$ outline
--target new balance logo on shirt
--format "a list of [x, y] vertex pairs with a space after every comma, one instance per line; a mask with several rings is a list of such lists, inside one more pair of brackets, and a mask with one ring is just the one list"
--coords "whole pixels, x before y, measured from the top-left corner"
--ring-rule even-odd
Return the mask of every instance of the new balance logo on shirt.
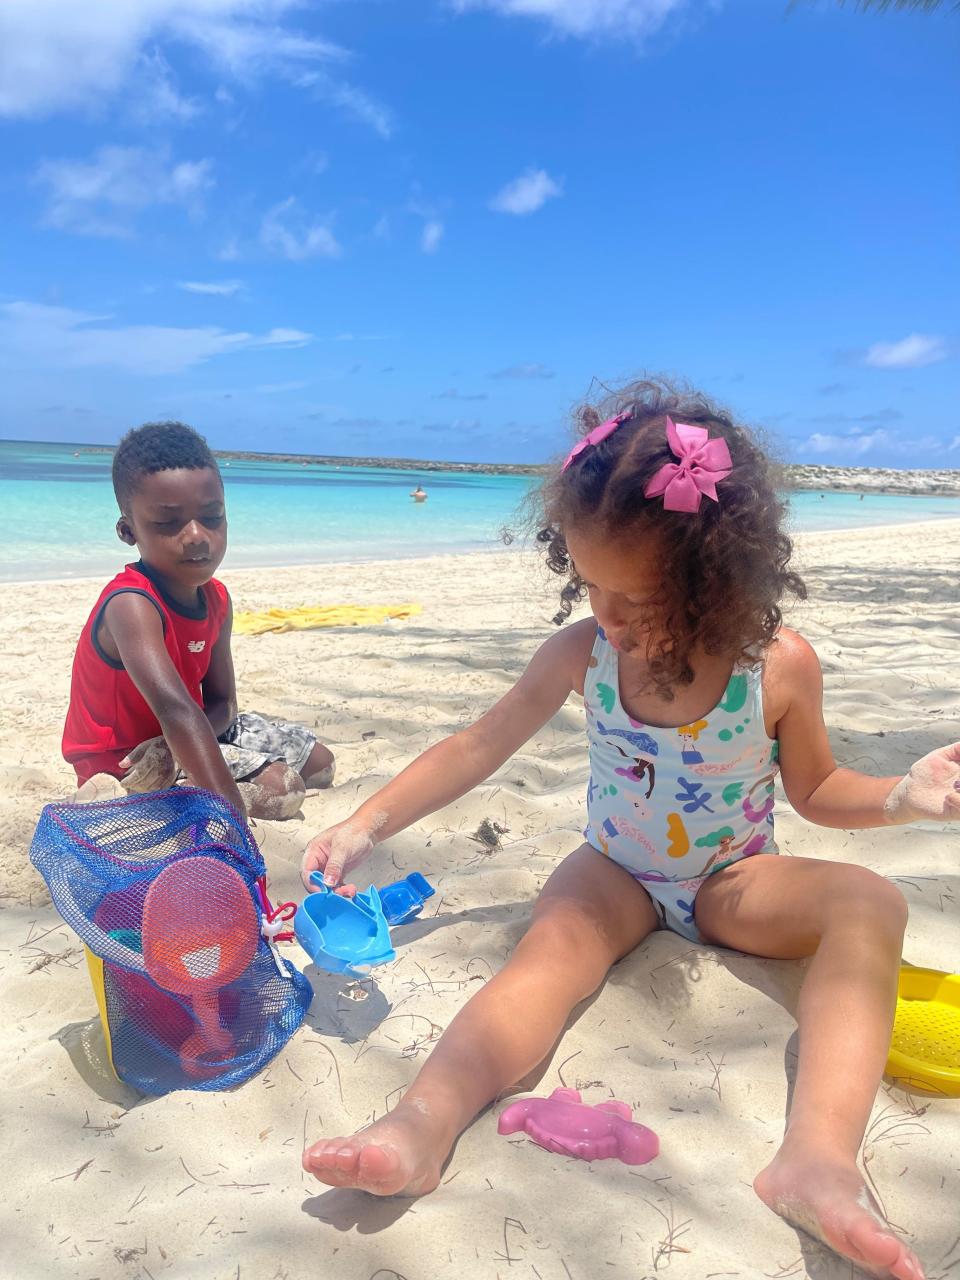
[[206, 643], [206, 640], [192, 640], [194, 641], [189, 641], [187, 646], [190, 653], [200, 653], [204, 651]]

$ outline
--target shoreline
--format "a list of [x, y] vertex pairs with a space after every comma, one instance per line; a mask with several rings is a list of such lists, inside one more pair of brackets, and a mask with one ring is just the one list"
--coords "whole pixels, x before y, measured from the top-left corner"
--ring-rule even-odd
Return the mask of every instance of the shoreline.
[[[921, 496], [960, 496], [960, 469], [945, 468], [922, 470], [783, 462], [775, 464], [785, 482], [783, 487], [789, 491], [824, 491], [846, 493], [858, 492]], [[227, 461], [263, 462], [326, 467], [424, 472], [429, 473], [536, 476], [548, 474], [554, 463], [459, 462], [442, 460], [341, 455], [294, 454], [214, 449], [215, 457]], [[79, 455], [111, 456], [116, 446], [102, 444], [83, 444], [49, 441], [27, 441], [0, 439], [0, 444], [54, 446], [72, 450]]]
[[[269, 570], [310, 574], [318, 572], [339, 572], [357, 568], [366, 572], [376, 568], [388, 569], [399, 564], [408, 568], [435, 563], [448, 564], [451, 560], [465, 559], [472, 563], [482, 556], [492, 557], [530, 555], [536, 565], [543, 565], [533, 544], [514, 543], [485, 548], [464, 549], [421, 555], [341, 559], [238, 564], [223, 566], [216, 576], [220, 578]], [[819, 543], [860, 536], [865, 534], [885, 536], [905, 528], [925, 532], [937, 528], [960, 537], [960, 517], [907, 522], [882, 525], [867, 525], [834, 529], [788, 532], [797, 553], [810, 542]], [[47, 578], [41, 577], [0, 579], [0, 592], [33, 585], [53, 588], [105, 582], [104, 574], [90, 574], [64, 578]]]

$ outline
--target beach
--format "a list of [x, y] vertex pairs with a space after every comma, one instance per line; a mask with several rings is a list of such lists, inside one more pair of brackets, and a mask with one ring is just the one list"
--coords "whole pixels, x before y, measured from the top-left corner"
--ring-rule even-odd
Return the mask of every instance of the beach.
[[[758, 960], [658, 931], [615, 969], [523, 1090], [579, 1087], [589, 1103], [619, 1097], [660, 1137], [661, 1155], [646, 1167], [572, 1161], [496, 1132], [497, 1104], [461, 1137], [435, 1194], [421, 1201], [383, 1200], [321, 1186], [300, 1170], [303, 1141], [353, 1131], [389, 1109], [465, 999], [499, 967], [522, 933], [539, 886], [581, 839], [587, 771], [582, 704], [575, 698], [488, 783], [378, 848], [368, 878], [381, 884], [418, 869], [437, 887], [420, 920], [394, 934], [399, 958], [359, 985], [315, 970], [294, 942], [284, 952], [309, 975], [316, 995], [305, 1024], [266, 1071], [232, 1093], [183, 1092], [147, 1100], [111, 1077], [81, 946], [56, 913], [27, 853], [41, 805], [72, 792], [72, 774], [58, 753], [74, 646], [104, 579], [0, 583], [5, 625], [0, 726], [0, 972], [6, 1021], [0, 1276], [14, 1278], [258, 1280], [500, 1280], [798, 1278], [849, 1280], [852, 1268], [766, 1210], [749, 1185], [777, 1148], [795, 1061], [799, 964]], [[308, 723], [338, 756], [334, 789], [308, 795], [302, 821], [256, 824], [274, 901], [301, 897], [297, 866], [308, 835], [341, 818], [428, 745], [470, 721], [508, 689], [540, 642], [552, 634], [559, 585], [526, 550], [223, 572], [237, 610], [339, 603], [420, 603], [418, 617], [381, 626], [235, 637], [234, 652], [241, 707]], [[960, 519], [799, 535], [797, 557], [811, 596], [787, 618], [816, 646], [824, 669], [826, 720], [839, 764], [883, 775], [902, 773], [918, 756], [960, 737], [960, 627], [955, 548]], [[960, 1100], [932, 1100], [885, 1084], [877, 1099], [863, 1154], [868, 1178], [886, 1213], [924, 1260], [929, 1278], [952, 1276], [960, 1257], [956, 1219]], [[960, 971], [957, 837], [941, 826], [850, 832], [811, 828], [779, 795], [776, 830], [782, 853], [864, 864], [896, 881], [911, 906], [904, 958], [915, 964]], [[498, 849], [475, 834], [485, 818], [503, 829]]]

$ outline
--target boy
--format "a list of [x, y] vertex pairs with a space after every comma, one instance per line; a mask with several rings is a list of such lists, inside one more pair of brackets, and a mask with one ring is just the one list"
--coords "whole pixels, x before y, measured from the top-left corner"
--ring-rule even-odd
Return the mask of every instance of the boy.
[[213, 577], [226, 552], [227, 530], [222, 479], [216, 462], [204, 439], [182, 422], [149, 423], [126, 434], [116, 451], [111, 475], [121, 515], [116, 527], [121, 541], [140, 550], [140, 561], [129, 565], [104, 588], [83, 630], [74, 660], [70, 704], [63, 736], [63, 755], [75, 768], [81, 789], [78, 799], [90, 799], [104, 791], [102, 774], [121, 781], [126, 792], [139, 792], [171, 786], [180, 771], [194, 784], [220, 794], [239, 810], [255, 817], [289, 817], [300, 811], [306, 786], [329, 786], [334, 772], [333, 755], [304, 727], [248, 713], [238, 715], [231, 649], [232, 607], [226, 588]]

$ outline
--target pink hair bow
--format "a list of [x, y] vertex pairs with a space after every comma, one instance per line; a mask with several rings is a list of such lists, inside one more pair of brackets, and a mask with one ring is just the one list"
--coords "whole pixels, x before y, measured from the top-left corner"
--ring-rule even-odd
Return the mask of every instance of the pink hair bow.
[[664, 509], [695, 514], [699, 509], [703, 494], [718, 502], [716, 485], [727, 477], [733, 469], [727, 442], [721, 438], [709, 439], [707, 429], [699, 426], [676, 424], [667, 416], [666, 421], [666, 434], [671, 450], [680, 462], [664, 464], [645, 486], [644, 497], [653, 498], [663, 495]]
[[571, 464], [584, 450], [601, 442], [612, 434], [621, 425], [631, 417], [631, 413], [627, 411], [607, 420], [596, 427], [574, 445], [562, 466], [562, 471], [566, 471]]

